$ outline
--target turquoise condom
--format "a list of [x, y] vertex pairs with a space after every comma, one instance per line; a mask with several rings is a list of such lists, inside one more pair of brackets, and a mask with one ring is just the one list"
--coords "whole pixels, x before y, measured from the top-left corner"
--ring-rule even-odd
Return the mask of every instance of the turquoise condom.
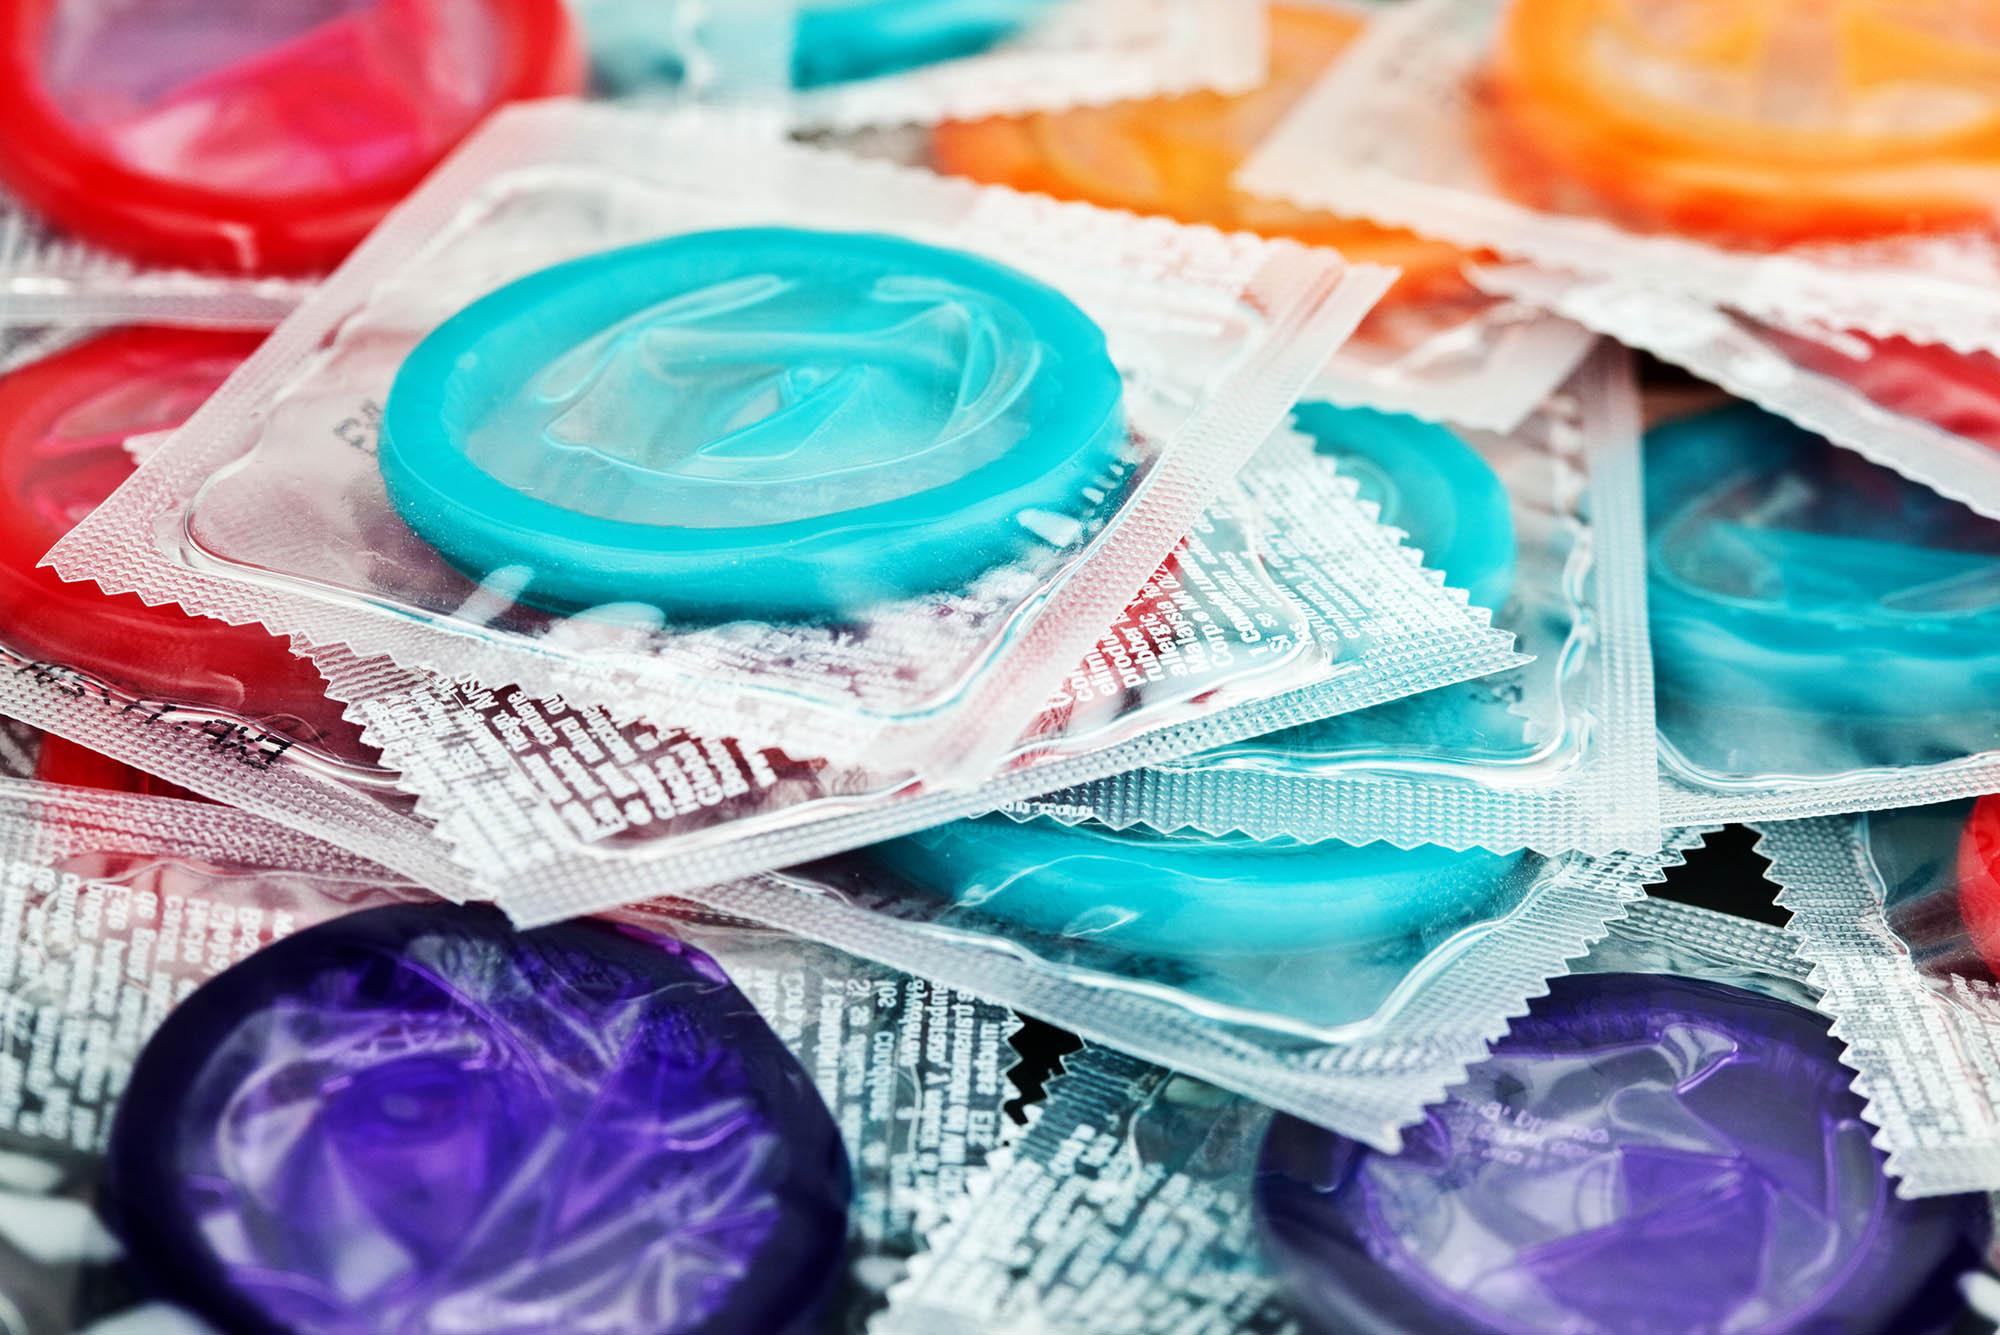
[[1426, 565], [1445, 574], [1447, 585], [1468, 591], [1472, 604], [1497, 612], [1511, 595], [1516, 571], [1517, 545], [1509, 496], [1499, 478], [1481, 455], [1447, 428], [1405, 415], [1312, 402], [1295, 409], [1296, 427], [1313, 438], [1318, 452], [1331, 456], [1343, 473], [1359, 481], [1361, 497], [1379, 505], [1383, 522], [1404, 531], [1424, 555]]
[[1126, 449], [1121, 380], [1098, 326], [1057, 290], [979, 256], [876, 235], [755, 227], [690, 234], [586, 257], [538, 272], [485, 296], [439, 326], [401, 364], [386, 405], [379, 462], [390, 502], [412, 530], [466, 576], [519, 589], [518, 601], [558, 612], [608, 604], [650, 605], [676, 621], [846, 619], [883, 600], [950, 590], [1072, 534], [1104, 504]]
[[1841, 717], [1905, 718], [1991, 711], [2000, 696], [2000, 525], [1773, 415], [1743, 403], [1661, 425], [1645, 441], [1650, 616], [1661, 699], [1685, 697], [1707, 710], [1742, 705]]
[[793, 70], [793, 85], [806, 88], [881, 75], [940, 61], [978, 54], [1006, 38], [1053, 6], [1053, 0], [802, 0], [797, 17]]
[[1130, 950], [1179, 957], [1250, 955], [1380, 945], [1471, 920], [1502, 901], [1523, 855], [1324, 842], [1260, 841], [1242, 835], [1160, 834], [1140, 826], [1116, 831], [1094, 824], [1070, 826], [1043, 818], [1022, 822], [1003, 816], [988, 816], [944, 825], [874, 846], [858, 855], [864, 863], [962, 906], [1054, 935], [1091, 940]]

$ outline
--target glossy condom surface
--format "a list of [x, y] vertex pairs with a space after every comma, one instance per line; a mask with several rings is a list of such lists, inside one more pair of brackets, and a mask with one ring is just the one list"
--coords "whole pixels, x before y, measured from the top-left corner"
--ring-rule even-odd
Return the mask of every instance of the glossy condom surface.
[[1053, 0], [802, 0], [797, 16], [792, 78], [796, 87], [807, 88], [885, 74], [943, 60], [979, 54], [1051, 9]]
[[1659, 690], [1720, 706], [1763, 703], [1830, 716], [1910, 717], [1990, 709], [2000, 682], [2000, 599], [1993, 591], [1993, 572], [2000, 563], [2000, 526], [1770, 413], [1740, 404], [1658, 425], [1645, 440], [1650, 615]]
[[64, 581], [38, 563], [50, 547], [129, 476], [135, 466], [124, 445], [128, 437], [178, 427], [259, 344], [260, 333], [131, 326], [98, 334], [0, 377], [0, 644], [19, 657], [77, 672], [112, 689], [124, 705], [151, 715], [169, 706], [222, 710], [349, 757], [364, 754], [356, 729], [325, 696], [324, 682], [308, 661], [294, 656], [284, 641], [262, 630], [190, 615], [171, 605], [148, 606], [134, 594], [107, 595], [93, 583]]
[[2000, 205], [2000, 5], [1988, 0], [1936, 5], [1886, 0], [1511, 0], [1500, 26], [1485, 92], [1492, 123], [1482, 126], [1492, 163], [1508, 188], [1542, 206], [1565, 207], [1560, 181], [1628, 224], [1757, 245], [1986, 224]]
[[1390, 1156], [1285, 1116], [1268, 1131], [1254, 1191], [1261, 1226], [1297, 1305], [1327, 1328], [1357, 1335], [1520, 1335], [1559, 1330], [1574, 1335], [1861, 1335], [1940, 1332], [1964, 1306], [1955, 1279], [1979, 1263], [1991, 1222], [1979, 1195], [1898, 1200], [1825, 1020], [1807, 1009], [1725, 985], [1660, 975], [1607, 974], [1560, 977], [1442, 1105], [1406, 1133], [1402, 1154]]
[[1973, 807], [1957, 851], [1957, 900], [1972, 946], [1996, 977], [2000, 979], [2000, 794], [1981, 797]]
[[417, 534], [475, 580], [509, 565], [527, 572], [521, 600], [552, 609], [639, 602], [690, 620], [840, 617], [887, 599], [951, 589], [1032, 549], [1049, 520], [1089, 518], [1126, 449], [1121, 380], [1098, 327], [1060, 292], [980, 257], [883, 236], [767, 228], [696, 233], [601, 254], [544, 270], [481, 299], [436, 329], [403, 362], [388, 400], [379, 460], [392, 504]]
[[583, 53], [561, 0], [162, 0], [142, 5], [97, 5], [75, 0], [19, 0], [0, 11], [0, 179], [11, 193], [67, 233], [148, 263], [249, 273], [313, 272], [331, 267], [489, 111], [504, 102], [580, 91]]
[[850, 1174], [840, 1137], [808, 1074], [712, 960], [683, 944], [598, 923], [574, 923], [518, 935], [492, 910], [437, 904], [368, 909], [285, 938], [211, 980], [176, 1008], [140, 1056], [114, 1122], [106, 1170], [107, 1214], [147, 1281], [223, 1329], [238, 1332], [596, 1331], [611, 1335], [799, 1332], [843, 1263]]
[[1370, 844], [1261, 842], [1242, 835], [1160, 834], [1140, 826], [1116, 831], [1097, 825], [989, 816], [955, 822], [871, 847], [856, 856], [921, 890], [1052, 935], [1083, 937], [1127, 949], [1177, 956], [1226, 956], [1360, 946], [1399, 940], [1442, 926], [1461, 924], [1501, 901], [1521, 856]]
[[942, 125], [932, 135], [933, 158], [940, 170], [1019, 190], [1235, 230], [1245, 230], [1332, 247], [1351, 260], [1379, 262], [1403, 269], [1391, 299], [1463, 294], [1462, 252], [1444, 243], [1239, 192], [1229, 182], [1242, 162], [1364, 26], [1361, 16], [1294, 4], [1269, 6], [1271, 70], [1264, 86], [1239, 97], [1205, 93]]

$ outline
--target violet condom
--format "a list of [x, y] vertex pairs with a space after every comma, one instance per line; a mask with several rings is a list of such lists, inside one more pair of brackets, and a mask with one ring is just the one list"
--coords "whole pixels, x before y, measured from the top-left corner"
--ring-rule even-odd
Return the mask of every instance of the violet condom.
[[1562, 977], [1451, 1095], [1406, 1135], [1403, 1153], [1390, 1156], [1292, 1118], [1277, 1118], [1264, 1144], [1255, 1190], [1261, 1225], [1298, 1308], [1342, 1335], [1474, 1335], [1560, 1331], [1568, 1335], [1756, 1335], [1939, 1331], [1963, 1308], [1954, 1278], [1977, 1265], [1991, 1229], [1987, 1205], [1977, 1194], [1904, 1201], [1896, 1196], [1824, 1019], [1804, 1008], [1733, 987], [1669, 976], [1608, 974]]
[[426, 904], [364, 911], [295, 934], [214, 978], [179, 1005], [139, 1058], [115, 1120], [106, 1168], [105, 1211], [145, 1282], [229, 1332], [443, 1332], [659, 1335], [795, 1332], [810, 1322], [843, 1265], [851, 1175], [839, 1132], [804, 1068], [710, 958], [680, 942], [599, 923], [575, 923], [519, 934], [488, 909]]

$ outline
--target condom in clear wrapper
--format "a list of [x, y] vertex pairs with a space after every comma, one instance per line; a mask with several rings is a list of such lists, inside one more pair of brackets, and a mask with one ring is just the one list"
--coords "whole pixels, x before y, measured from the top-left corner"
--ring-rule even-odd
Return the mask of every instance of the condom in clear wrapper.
[[1059, 688], [992, 776], [966, 792], [931, 790], [912, 772], [879, 765], [845, 765], [648, 720], [634, 721], [509, 689], [414, 676], [385, 663], [322, 650], [316, 657], [335, 695], [347, 701], [466, 872], [523, 921], [541, 922], [784, 865], [974, 813], [1080, 775], [1113, 773], [1149, 757], [1181, 754], [1217, 740], [1260, 733], [1277, 721], [1314, 718], [1510, 665], [1505, 636], [1438, 583], [1355, 498], [1354, 487], [1299, 439], [1283, 433], [1268, 443]]
[[1991, 588], [2000, 548], [1999, 524], [1758, 407], [1734, 404], [1655, 425], [1646, 440], [1649, 594], [1664, 806], [1668, 819], [1773, 819], [1925, 802], [1990, 787], [2000, 735], [1993, 694], [1995, 604]]
[[[1390, 1153], [1363, 1147], [1162, 1068], [1090, 1045], [1069, 1060], [1011, 1159], [953, 1212], [878, 1324], [893, 1335], [988, 1330], [991, 1326], [1086, 1331], [1115, 1298], [1121, 1329], [1143, 1335], [1193, 1329], [1240, 1332], [1554, 1329], [1628, 1330], [1662, 1318], [1676, 1329], [1715, 1329], [1750, 1311], [1770, 1330], [1940, 1330], [1964, 1308], [1954, 1280], [1977, 1267], [1992, 1224], [1984, 1199], [1898, 1200], [1854, 1094], [1786, 936], [1774, 928], [1648, 899], [1565, 978]], [[1674, 1283], [1612, 1282], [1661, 1269]]]
[[[986, 771], [1223, 483], [1281, 419], [1300, 386], [1379, 292], [1381, 276], [1301, 251], [1100, 216], [1082, 230], [1052, 207], [729, 134], [704, 121], [545, 105], [498, 116], [293, 317], [122, 493], [64, 540], [58, 569], [331, 646], [833, 758], [907, 765], [933, 782]], [[702, 412], [675, 395], [699, 366]], [[677, 478], [704, 503], [671, 509]], [[788, 552], [828, 557], [807, 571]]]
[[605, 1330], [859, 1330], [927, 1228], [1004, 1136], [1011, 1018], [1004, 1010], [771, 931], [662, 902], [609, 921], [516, 934], [493, 909], [440, 903], [385, 870], [237, 811], [15, 782], [0, 788], [8, 951], [1, 983], [10, 1011], [34, 1017], [5, 1047], [27, 1078], [0, 1121], [0, 1260], [24, 1245], [45, 1267], [32, 1287], [0, 1267], [0, 1292], [51, 1330], [82, 1329], [101, 1317], [145, 1329], [375, 1331], [386, 1314], [427, 1329], [476, 1309], [484, 1329], [530, 1331], [590, 1322]]
[[1487, 268], [1475, 275], [1482, 287], [1558, 311], [1595, 330], [1682, 366], [1699, 376], [1990, 517], [2000, 517], [2000, 360], [1989, 353], [1963, 353], [1898, 337], [1874, 338], [1852, 333], [1779, 327], [1666, 290], [1609, 279], [1591, 279], [1521, 266]]
[[2000, 351], [2000, 250], [1995, 241], [2000, 171], [2000, 16], [1989, 5], [1633, 6], [1622, 0], [1420, 0], [1384, 15], [1350, 60], [1319, 82], [1240, 175], [1244, 187], [1309, 207], [1348, 207], [1382, 223], [1557, 268], [1667, 288], [1774, 323], [1905, 337], [1967, 351]]
[[1505, 674], [1245, 740], [1195, 756], [1015, 804], [1011, 810], [1166, 829], [1241, 830], [1263, 837], [1373, 839], [1468, 848], [1607, 851], [1654, 846], [1659, 840], [1639, 516], [1636, 396], [1626, 359], [1606, 348], [1520, 430], [1507, 437], [1451, 433], [1413, 420], [1353, 411], [1300, 416], [1324, 452], [1364, 479], [1364, 492], [1452, 584], [1489, 603], [1535, 662]]
[[1024, 191], [1330, 247], [1352, 260], [1391, 264], [1402, 271], [1395, 287], [1336, 356], [1314, 391], [1319, 396], [1495, 430], [1512, 430], [1567, 377], [1588, 348], [1588, 337], [1574, 325], [1481, 295], [1463, 276], [1468, 255], [1451, 246], [1328, 212], [1305, 211], [1232, 188], [1232, 172], [1322, 71], [1366, 28], [1366, 13], [1340, 4], [1276, 4], [1267, 8], [1272, 66], [1263, 84], [1236, 97], [1207, 92], [1006, 117], [948, 122], [932, 129], [924, 159], [938, 170]]

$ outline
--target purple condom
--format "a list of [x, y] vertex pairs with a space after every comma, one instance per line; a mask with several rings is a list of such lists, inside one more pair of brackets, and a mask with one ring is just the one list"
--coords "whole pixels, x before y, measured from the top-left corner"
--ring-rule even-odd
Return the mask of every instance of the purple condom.
[[1807, 1010], [1732, 987], [1667, 976], [1612, 974], [1563, 977], [1452, 1095], [1407, 1134], [1403, 1153], [1391, 1156], [1285, 1116], [1276, 1119], [1264, 1143], [1255, 1192], [1261, 1227], [1298, 1308], [1342, 1335], [1748, 1335], [1936, 1332], [1963, 1308], [1954, 1278], [1977, 1266], [1991, 1228], [1985, 1200], [1976, 1194], [1908, 1201], [1895, 1197], [1824, 1019]]
[[180, 1004], [141, 1055], [118, 1110], [106, 1163], [105, 1210], [145, 1282], [230, 1332], [665, 1335], [792, 1332], [807, 1326], [843, 1264], [851, 1175], [840, 1135], [805, 1070], [710, 958], [676, 941], [588, 922], [517, 934], [491, 910], [427, 904], [358, 912], [284, 939], [213, 979]]

